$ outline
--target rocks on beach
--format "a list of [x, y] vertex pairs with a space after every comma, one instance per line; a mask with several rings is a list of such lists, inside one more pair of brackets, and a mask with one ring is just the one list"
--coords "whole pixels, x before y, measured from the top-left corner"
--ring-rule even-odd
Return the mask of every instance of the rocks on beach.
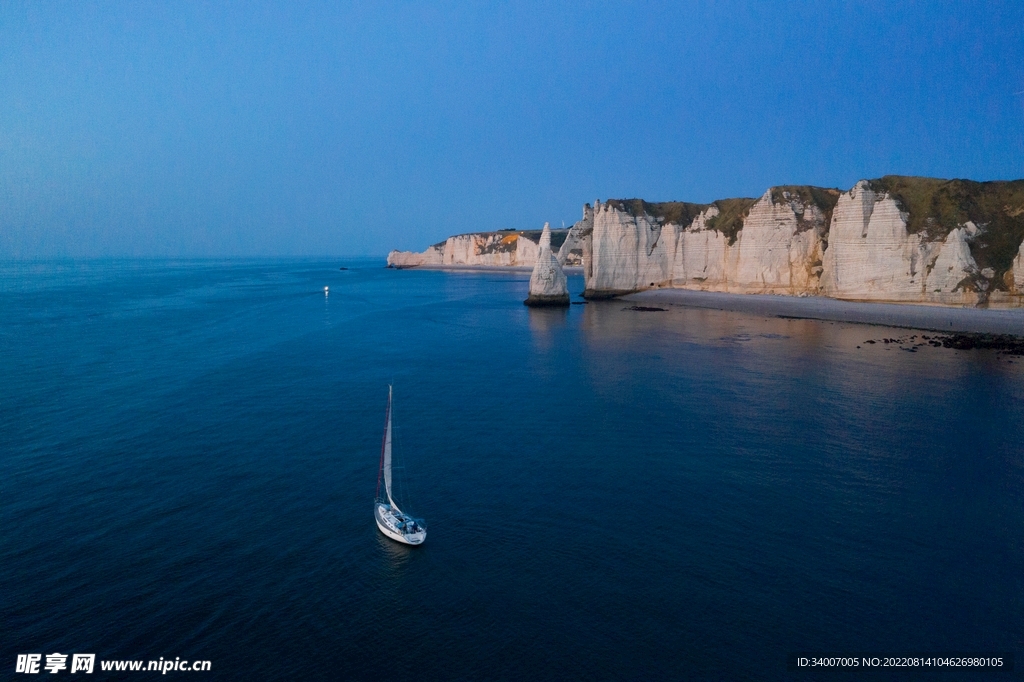
[[909, 352], [915, 352], [919, 348], [926, 346], [962, 350], [978, 349], [983, 350], [995, 350], [1004, 355], [1024, 356], [1024, 338], [1016, 336], [1004, 334], [970, 333], [955, 333], [953, 334], [931, 335], [926, 334], [905, 336], [896, 338], [888, 337], [877, 339], [869, 339], [862, 343], [869, 345], [891, 345]]

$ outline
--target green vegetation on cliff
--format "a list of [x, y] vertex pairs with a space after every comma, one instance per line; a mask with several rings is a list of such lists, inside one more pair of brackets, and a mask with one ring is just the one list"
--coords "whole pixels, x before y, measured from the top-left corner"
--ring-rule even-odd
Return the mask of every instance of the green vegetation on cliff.
[[735, 198], [718, 200], [712, 203], [718, 208], [719, 213], [707, 221], [706, 225], [708, 229], [716, 230], [725, 236], [730, 246], [734, 244], [751, 207], [758, 201], [753, 198]]
[[[771, 188], [771, 199], [776, 204], [787, 203], [793, 201], [797, 201], [805, 206], [815, 206], [822, 212], [824, 220], [820, 226], [825, 234], [830, 228], [833, 211], [841, 194], [841, 190], [834, 188], [826, 188], [811, 186], [786, 185]], [[798, 215], [798, 231], [805, 231], [819, 226], [814, 221], [808, 220], [806, 214]]]
[[685, 202], [647, 202], [641, 199], [609, 199], [606, 204], [615, 209], [623, 211], [634, 217], [641, 217], [646, 214], [658, 219], [664, 223], [671, 223], [687, 227], [704, 210], [710, 205]]
[[907, 214], [908, 233], [922, 233], [928, 241], [942, 241], [953, 230], [970, 221], [980, 228], [980, 232], [970, 243], [971, 254], [980, 269], [991, 268], [995, 271], [993, 282], [997, 288], [1006, 289], [1004, 278], [1010, 268], [1024, 237], [1024, 180], [979, 182], [960, 179], [947, 180], [934, 178], [889, 175], [868, 182], [872, 190], [886, 193], [893, 197]]
[[[551, 228], [551, 248], [553, 252], [557, 252], [565, 241], [569, 232], [569, 228], [558, 228], [560, 229]], [[518, 233], [519, 235], [539, 244], [543, 230], [525, 230]]]
[[[488, 232], [465, 233], [455, 237], [466, 237], [470, 236], [484, 238], [495, 238], [480, 250], [480, 254], [511, 253], [517, 251], [517, 239], [524, 238], [538, 244], [543, 230], [525, 230], [504, 229]], [[551, 246], [553, 251], [557, 252], [566, 239], [569, 229], [551, 229]], [[447, 240], [436, 244], [431, 247], [443, 250]]]
[[685, 227], [690, 225], [698, 215], [713, 205], [718, 208], [720, 214], [708, 220], [707, 227], [723, 233], [728, 239], [730, 245], [734, 243], [749, 209], [758, 200], [750, 198], [721, 199], [710, 204], [701, 204], [686, 202], [647, 202], [641, 199], [610, 199], [605, 203], [612, 208], [623, 211], [634, 217], [651, 216], [663, 223], [672, 223]]
[[784, 185], [771, 188], [771, 196], [774, 203], [779, 204], [796, 200], [805, 205], [815, 205], [824, 213], [829, 213], [835, 208], [842, 191], [836, 188], [826, 188], [802, 185]]

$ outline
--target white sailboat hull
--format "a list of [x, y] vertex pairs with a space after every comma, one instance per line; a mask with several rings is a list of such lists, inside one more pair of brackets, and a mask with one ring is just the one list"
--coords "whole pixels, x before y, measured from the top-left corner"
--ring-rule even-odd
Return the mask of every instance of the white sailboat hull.
[[[426, 535], [426, 530], [422, 521], [413, 518], [399, 509], [392, 498], [392, 387], [389, 387], [384, 436], [382, 444], [380, 472], [378, 478], [378, 489], [374, 508], [375, 512], [375, 520], [379, 530], [387, 537], [403, 544], [418, 545], [424, 542]], [[380, 496], [380, 483], [382, 477], [384, 483], [386, 498]]]
[[375, 519], [378, 529], [386, 536], [395, 541], [411, 545], [418, 545], [424, 542], [426, 535], [426, 529], [416, 524], [416, 530], [402, 529], [399, 524], [408, 518], [399, 511], [395, 512], [389, 505], [382, 503], [375, 503]]

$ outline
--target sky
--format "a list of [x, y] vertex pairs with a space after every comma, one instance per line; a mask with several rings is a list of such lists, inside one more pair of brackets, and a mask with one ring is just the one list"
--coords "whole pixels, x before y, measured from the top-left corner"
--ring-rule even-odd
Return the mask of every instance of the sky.
[[760, 195], [772, 184], [809, 184], [847, 189], [859, 179], [896, 174], [987, 180], [1024, 178], [1024, 2], [571, 2], [60, 2], [4, 0], [0, 5], [0, 259], [120, 257], [380, 256], [392, 249], [419, 250], [460, 232], [569, 226], [581, 216], [583, 203], [612, 198], [706, 202], [719, 198]]

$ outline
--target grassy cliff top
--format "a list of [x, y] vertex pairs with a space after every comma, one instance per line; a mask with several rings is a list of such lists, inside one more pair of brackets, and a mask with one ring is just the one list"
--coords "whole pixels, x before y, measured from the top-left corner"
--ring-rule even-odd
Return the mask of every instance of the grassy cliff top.
[[806, 205], [816, 205], [823, 213], [830, 214], [834, 208], [842, 192], [836, 188], [826, 188], [803, 185], [786, 185], [771, 187], [771, 195], [773, 202], [777, 204], [797, 200]]
[[[641, 199], [612, 199], [605, 202], [611, 207], [637, 217], [645, 214], [659, 219], [663, 222], [687, 226], [702, 212], [713, 205], [718, 208], [720, 214], [708, 220], [707, 227], [720, 232], [726, 236], [730, 245], [734, 244], [751, 207], [757, 202], [757, 198], [732, 198], [717, 200], [710, 204], [701, 204], [686, 202], [647, 202]], [[808, 205], [816, 205], [825, 215], [826, 230], [830, 220], [832, 211], [841, 193], [838, 189], [791, 185], [771, 188], [773, 201], [780, 203], [796, 200]]]
[[825, 234], [829, 230], [834, 209], [842, 192], [836, 188], [826, 188], [803, 185], [785, 185], [771, 188], [772, 201], [777, 204], [797, 201], [806, 206], [815, 206], [821, 213], [823, 219], [820, 223], [808, 216], [808, 212], [798, 213], [798, 231], [813, 229], [821, 229]]
[[719, 209], [719, 214], [709, 219], [706, 224], [707, 228], [721, 232], [727, 239], [729, 245], [734, 244], [748, 214], [750, 209], [758, 200], [754, 198], [733, 198], [718, 200], [712, 203]]
[[890, 175], [867, 181], [872, 190], [887, 193], [894, 198], [908, 214], [908, 232], [913, 233], [925, 233], [931, 238], [943, 238], [952, 230], [969, 221], [978, 224], [1000, 222], [1019, 222], [1024, 214], [1024, 180], [980, 182], [960, 179], [949, 180], [923, 177]]
[[889, 193], [908, 214], [908, 233], [922, 233], [930, 241], [941, 241], [953, 230], [970, 221], [982, 228], [982, 232], [971, 244], [972, 255], [980, 268], [992, 267], [996, 273], [995, 281], [999, 282], [1010, 267], [1024, 236], [1024, 180], [979, 182], [960, 179], [949, 180], [923, 177], [890, 175], [867, 181], [873, 191]]
[[713, 205], [718, 208], [720, 214], [708, 220], [707, 227], [723, 233], [728, 239], [730, 245], [734, 243], [750, 208], [758, 200], [753, 198], [718, 199], [711, 204], [701, 204], [686, 202], [647, 202], [641, 199], [611, 199], [606, 202], [608, 206], [625, 212], [634, 217], [639, 217], [645, 214], [659, 219], [665, 223], [672, 223], [684, 226], [689, 226], [699, 214]]
[[[448, 238], [475, 236], [484, 238], [496, 236], [502, 237], [501, 244], [507, 250], [515, 250], [515, 242], [520, 236], [538, 244], [543, 230], [528, 230], [500, 229], [502, 230], [464, 233]], [[570, 228], [551, 228], [551, 244], [553, 250], [557, 250], [565, 240]], [[431, 245], [431, 248], [443, 249], [448, 239]], [[508, 239], [513, 236], [517, 239]]]
[[676, 224], [684, 226], [688, 225], [704, 210], [708, 208], [711, 204], [699, 204], [687, 202], [648, 202], [641, 199], [610, 199], [605, 203], [613, 208], [625, 212], [634, 217], [640, 217], [646, 214], [659, 219], [663, 222]]

